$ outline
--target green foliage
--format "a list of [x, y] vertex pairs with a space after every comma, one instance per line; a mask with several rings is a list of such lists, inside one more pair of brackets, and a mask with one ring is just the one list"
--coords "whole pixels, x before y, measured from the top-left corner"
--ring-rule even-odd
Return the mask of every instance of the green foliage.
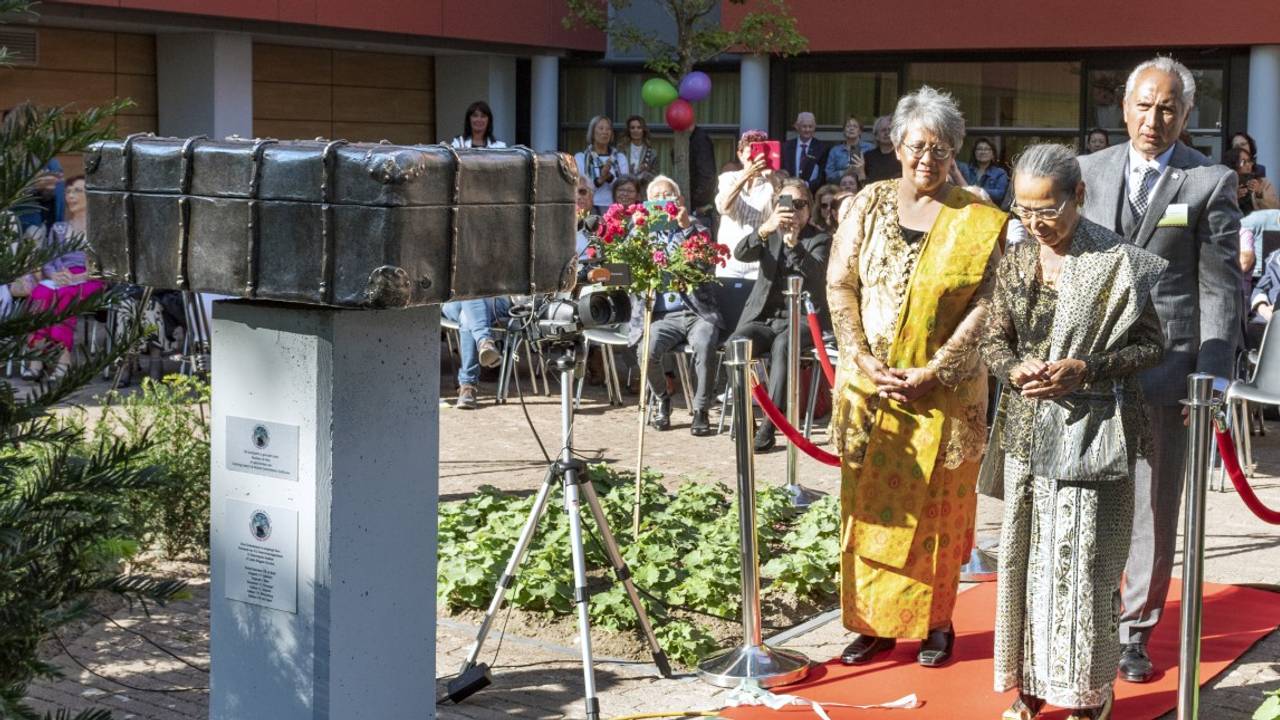
[[[642, 480], [642, 525], [638, 536], [632, 536], [630, 522], [634, 488], [630, 474], [603, 465], [588, 468], [605, 513], [663, 648], [674, 660], [690, 665], [717, 647], [701, 613], [737, 621], [741, 609], [739, 508], [725, 485], [686, 482], [673, 493], [666, 490], [659, 476], [647, 470]], [[438, 598], [450, 609], [486, 608], [532, 507], [533, 498], [506, 494], [486, 485], [469, 499], [440, 505]], [[774, 581], [762, 591], [768, 595], [793, 596], [817, 603], [829, 603], [835, 599], [838, 576], [838, 500], [826, 497], [797, 518], [785, 490], [772, 486], [757, 492], [756, 515], [761, 562], [766, 564], [765, 577]], [[558, 484], [551, 488], [548, 505], [508, 598], [516, 607], [557, 617], [574, 613], [571, 553], [567, 516], [560, 509], [562, 492]], [[593, 580], [590, 613], [594, 629], [615, 632], [635, 632], [638, 623], [622, 583], [615, 582], [602, 547], [603, 540], [584, 502], [584, 538], [588, 571]]]
[[129, 497], [127, 519], [146, 546], [161, 551], [165, 557], [207, 560], [210, 523], [210, 430], [207, 410], [210, 400], [210, 385], [203, 380], [192, 376], [171, 375], [158, 382], [144, 378], [139, 392], [128, 395], [112, 394], [105, 399], [109, 406], [94, 431], [99, 438], [118, 433], [133, 443], [149, 436], [152, 442], [144, 458], [160, 475], [159, 485]]
[[622, 13], [633, 5], [633, 0], [567, 0], [568, 12], [561, 22], [567, 28], [585, 26], [605, 32], [622, 51], [639, 49], [647, 56], [645, 67], [675, 83], [695, 67], [735, 48], [748, 53], [790, 56], [805, 52], [808, 46], [785, 0], [728, 0], [732, 4], [753, 6], [736, 28], [724, 28], [716, 11], [721, 5], [720, 0], [659, 0], [657, 4], [671, 20], [675, 28], [675, 43], [668, 42], [661, 37], [624, 19]]
[[789, 551], [771, 559], [762, 568], [762, 575], [773, 581], [772, 588], [799, 597], [826, 597], [838, 594], [839, 562], [839, 499], [828, 495], [812, 504], [790, 531], [781, 539]]
[[1280, 690], [1276, 690], [1269, 693], [1260, 707], [1256, 710], [1252, 716], [1252, 720], [1280, 720]]
[[[75, 423], [60, 422], [49, 411], [87, 383], [137, 340], [137, 332], [122, 337], [116, 353], [86, 354], [60, 379], [20, 391], [0, 377], [0, 718], [40, 718], [23, 702], [28, 684], [36, 677], [58, 675], [56, 667], [38, 658], [38, 647], [64, 624], [84, 614], [95, 592], [116, 592], [136, 601], [164, 601], [181, 595], [182, 583], [119, 574], [121, 562], [138, 549], [126, 516], [129, 497], [157, 487], [161, 479], [145, 459], [153, 450], [149, 437], [105, 437], [86, 445]], [[14, 218], [32, 206], [32, 186], [54, 156], [82, 151], [87, 145], [110, 134], [110, 117], [123, 103], [76, 112], [63, 108], [15, 107], [0, 125], [0, 282], [9, 283], [70, 250], [83, 247], [83, 238], [73, 237], [65, 244], [45, 243], [24, 234]], [[53, 363], [61, 349], [31, 349], [27, 340], [33, 330], [108, 306], [117, 296], [107, 291], [72, 303], [61, 311], [30, 312], [20, 307], [0, 317], [0, 360], [38, 359]], [[0, 14], [28, 11], [30, 3], [0, 0]], [[92, 710], [73, 716], [82, 720], [102, 720], [108, 713]], [[63, 712], [44, 717], [71, 718]]]
[[[800, 32], [785, 0], [728, 0], [731, 5], [751, 5], [751, 11], [745, 14], [737, 28], [724, 27], [716, 10], [722, 6], [721, 0], [657, 0], [655, 4], [665, 12], [674, 26], [674, 42], [626, 20], [625, 12], [635, 0], [566, 0], [567, 12], [561, 23], [567, 28], [583, 26], [606, 32], [612, 44], [624, 51], [639, 49], [646, 58], [646, 68], [675, 84], [698, 65], [710, 61], [731, 50], [752, 54], [790, 56], [808, 51], [808, 41]], [[673, 176], [685, 195], [689, 198], [689, 131], [675, 132]]]

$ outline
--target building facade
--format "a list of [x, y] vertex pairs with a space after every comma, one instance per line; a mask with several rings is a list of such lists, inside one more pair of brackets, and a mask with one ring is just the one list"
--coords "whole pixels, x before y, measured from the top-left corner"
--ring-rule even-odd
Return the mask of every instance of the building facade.
[[[169, 135], [324, 137], [409, 143], [447, 140], [463, 131], [463, 110], [475, 98], [493, 106], [497, 138], [542, 149], [581, 150], [590, 118], [604, 113], [621, 128], [631, 114], [646, 117], [661, 150], [671, 138], [660, 111], [642, 105], [639, 88], [648, 77], [641, 59], [612, 47], [598, 31], [564, 28], [564, 0], [46, 0], [33, 20], [3, 26], [0, 43], [19, 50], [16, 67], [0, 71], [0, 108], [28, 100], [46, 104], [99, 103], [121, 96], [134, 101], [117, 119], [121, 132], [151, 131]], [[1222, 20], [1209, 17], [1203, 4], [1182, 0], [1117, 5], [1093, 0], [1071, 5], [993, 0], [979, 8], [967, 3], [876, 4], [814, 0], [789, 0], [811, 52], [787, 60], [744, 53], [726, 56], [704, 68], [714, 81], [711, 97], [695, 105], [699, 125], [711, 132], [721, 164], [731, 159], [734, 136], [743, 128], [761, 128], [783, 138], [799, 110], [815, 112], [821, 136], [836, 140], [847, 116], [857, 117], [868, 129], [876, 116], [889, 113], [900, 95], [926, 83], [953, 92], [967, 115], [971, 138], [990, 137], [1006, 161], [1034, 140], [1079, 143], [1090, 129], [1101, 126], [1117, 142], [1124, 138], [1120, 108], [1127, 69], [1156, 53], [1173, 55], [1194, 70], [1200, 90], [1189, 128], [1194, 146], [1215, 158], [1235, 131], [1245, 129], [1257, 139], [1261, 164], [1280, 168], [1280, 14], [1265, 0], [1240, 0]], [[664, 28], [665, 18], [656, 2], [632, 4], [628, 17], [647, 27]], [[723, 5], [719, 20], [730, 27], [755, 6], [751, 3]]]

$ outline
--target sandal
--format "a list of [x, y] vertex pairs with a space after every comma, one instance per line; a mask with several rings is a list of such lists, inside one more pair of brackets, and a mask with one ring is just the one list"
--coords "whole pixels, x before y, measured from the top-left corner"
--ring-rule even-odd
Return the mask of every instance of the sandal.
[[1113, 698], [1109, 698], [1104, 705], [1100, 707], [1074, 709], [1066, 720], [1110, 720], [1112, 715], [1113, 703]]
[[1001, 720], [1032, 720], [1038, 716], [1045, 704], [1045, 700], [1032, 696], [1019, 693], [1012, 706], [1002, 713]]

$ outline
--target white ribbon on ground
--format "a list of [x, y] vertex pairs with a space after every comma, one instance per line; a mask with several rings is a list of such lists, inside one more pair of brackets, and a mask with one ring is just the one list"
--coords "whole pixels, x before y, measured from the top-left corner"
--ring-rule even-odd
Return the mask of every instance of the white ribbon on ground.
[[852, 709], [917, 709], [922, 706], [914, 692], [910, 694], [888, 703], [862, 705], [830, 702], [821, 703], [792, 695], [780, 695], [772, 693], [753, 684], [744, 683], [730, 692], [727, 697], [726, 707], [753, 706], [765, 706], [775, 710], [794, 705], [810, 707], [815, 714], [823, 720], [832, 720], [823, 707], [836, 707]]

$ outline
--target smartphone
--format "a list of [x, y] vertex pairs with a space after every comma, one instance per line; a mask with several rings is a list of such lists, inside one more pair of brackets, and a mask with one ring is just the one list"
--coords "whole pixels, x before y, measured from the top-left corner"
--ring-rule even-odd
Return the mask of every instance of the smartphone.
[[751, 160], [762, 156], [765, 160], [765, 168], [776, 171], [781, 169], [781, 142], [774, 140], [753, 142], [749, 146]]
[[794, 208], [792, 196], [787, 194], [778, 195], [778, 207], [793, 210]]

